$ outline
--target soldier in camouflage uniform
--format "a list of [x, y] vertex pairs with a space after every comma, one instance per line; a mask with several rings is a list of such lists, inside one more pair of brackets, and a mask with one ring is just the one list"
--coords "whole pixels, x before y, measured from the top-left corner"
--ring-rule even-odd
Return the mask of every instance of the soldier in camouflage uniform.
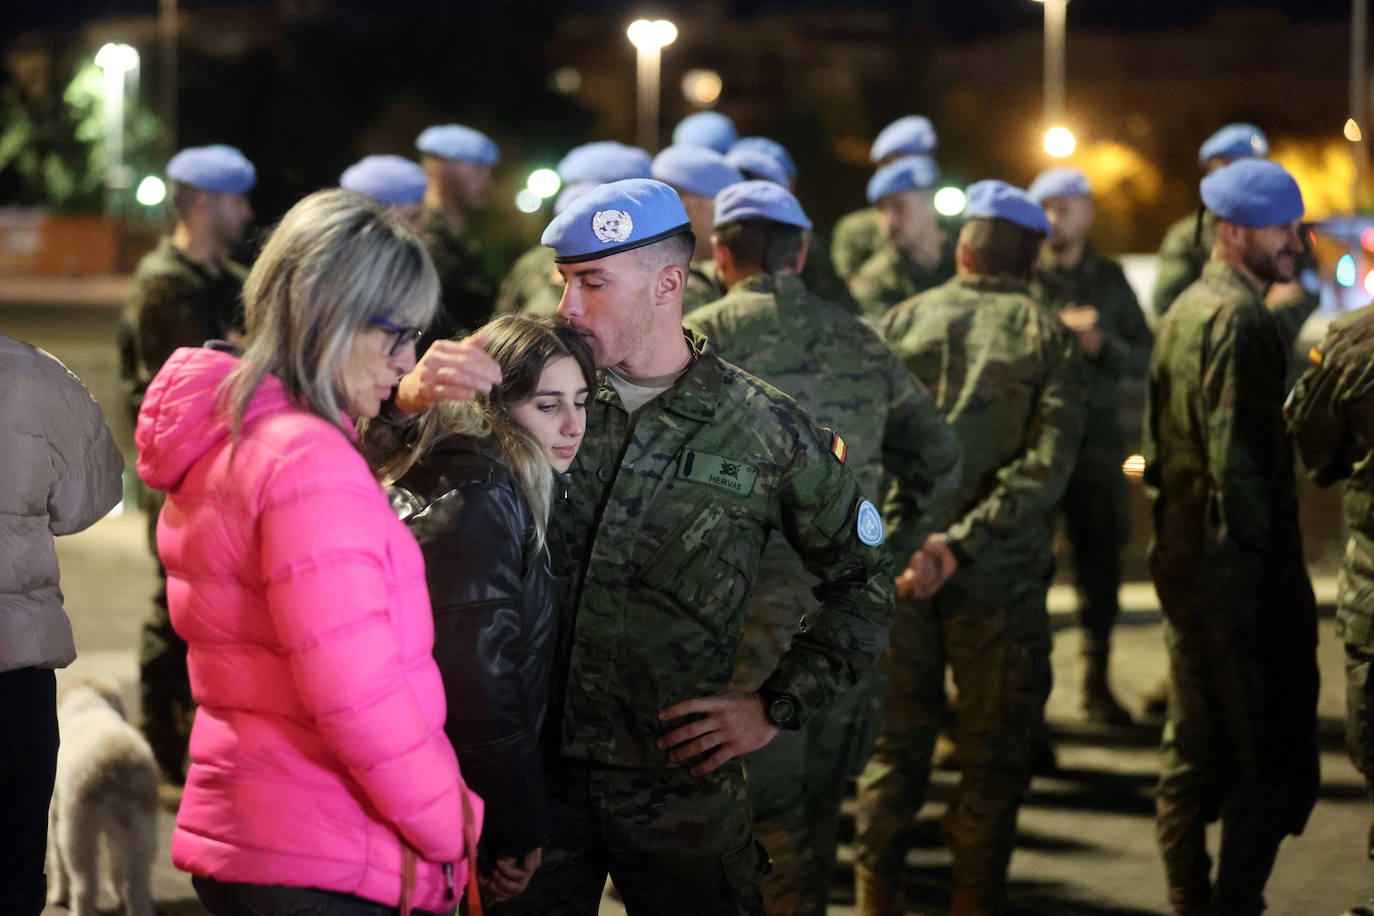
[[[1217, 244], [1201, 278], [1181, 295], [1159, 326], [1150, 369], [1145, 438], [1146, 482], [1153, 490], [1154, 539], [1150, 555], [1151, 572], [1163, 609], [1172, 683], [1157, 796], [1157, 830], [1174, 914], [1258, 914], [1264, 909], [1263, 890], [1283, 836], [1302, 831], [1317, 790], [1315, 604], [1302, 557], [1291, 449], [1280, 413], [1289, 355], [1277, 322], [1262, 298], [1269, 284], [1291, 279], [1300, 247], [1296, 228], [1304, 208], [1298, 186], [1278, 164], [1250, 158], [1218, 170], [1201, 182], [1202, 199], [1219, 218]], [[1222, 837], [1215, 884], [1206, 847], [1206, 824], [1221, 817]]]
[[[225, 145], [183, 149], [168, 164], [172, 203], [177, 219], [172, 233], [139, 262], [121, 318], [119, 337], [121, 374], [127, 386], [130, 422], [135, 423], [146, 387], [168, 357], [179, 347], [197, 347], [211, 339], [233, 339], [243, 332], [242, 287], [248, 271], [229, 257], [253, 215], [246, 195], [256, 181], [254, 166], [237, 150]], [[194, 708], [186, 668], [186, 643], [174, 631], [168, 618], [165, 570], [158, 564], [160, 583], [151, 614], [142, 627], [140, 647], [140, 683], [143, 730], [167, 781], [181, 785]], [[139, 483], [139, 501], [148, 518], [149, 549], [157, 556], [155, 530], [164, 495]]]
[[[916, 505], [915, 545], [951, 521], [961, 459], [958, 443], [928, 394], [874, 332], [855, 317], [810, 293], [798, 275], [810, 222], [793, 196], [777, 185], [756, 181], [731, 186], [717, 198], [713, 249], [718, 270], [730, 289], [725, 298], [690, 315], [686, 327], [707, 337], [720, 355], [788, 393], [820, 423], [844, 427], [850, 468], [866, 492], [877, 492], [885, 465]], [[772, 916], [824, 916], [835, 862], [839, 813], [847, 778], [853, 778], [866, 759], [875, 722], [873, 679], [868, 677], [795, 731], [782, 731], [774, 741], [744, 759], [756, 835], [772, 855], [773, 867], [761, 881], [766, 910]], [[777, 539], [767, 546], [748, 609], [750, 621], [743, 635], [734, 678], [734, 686], [753, 691], [769, 676], [803, 621], [814, 582], [790, 547]], [[911, 552], [895, 558], [904, 567]]]
[[[815, 424], [789, 397], [719, 359], [704, 340], [681, 329], [681, 295], [693, 243], [686, 214], [674, 191], [657, 181], [631, 180], [602, 186], [575, 202], [544, 233], [567, 283], [560, 311], [583, 333], [604, 373], [588, 408], [588, 432], [550, 526], [552, 563], [563, 585], [563, 623], [550, 707], [556, 753], [548, 769], [554, 839], [525, 894], [496, 912], [595, 915], [608, 871], [632, 914], [761, 914], [758, 877], [768, 861], [753, 838], [740, 756], [767, 744], [780, 728], [797, 729], [817, 710], [860, 679], [881, 651], [891, 619], [892, 565], [881, 545], [881, 519], [843, 462], [843, 440]], [[755, 694], [728, 691], [749, 595], [769, 535], [785, 537], [819, 581], [813, 592], [820, 605]]]
[[[878, 210], [871, 206], [849, 213], [836, 223], [832, 236], [830, 259], [838, 276], [848, 282], [858, 271], [885, 243], [885, 234], [878, 221]], [[931, 156], [937, 146], [937, 137], [931, 122], [922, 115], [908, 115], [891, 122], [878, 134], [870, 148], [870, 159], [879, 169], [905, 156]]]
[[[1026, 288], [1039, 245], [1050, 228], [1043, 211], [1019, 190], [991, 180], [969, 188], [968, 220], [959, 238], [957, 278], [895, 307], [881, 322], [880, 332], [932, 395], [961, 442], [964, 458], [954, 523], [932, 539], [945, 544], [958, 559], [957, 571], [929, 601], [929, 589], [899, 599], [889, 648], [883, 658], [889, 684], [882, 727], [861, 777], [856, 825], [856, 888], [860, 914], [886, 916], [894, 910], [910, 827], [925, 798], [936, 737], [943, 723], [945, 667], [951, 667], [957, 691], [953, 729], [961, 781], [941, 824], [953, 857], [952, 914], [991, 914], [1002, 902], [1019, 806], [1030, 781], [1032, 743], [1050, 687], [1050, 632], [1045, 600], [1053, 568], [1049, 518], [1069, 479], [1084, 425], [1084, 371], [1078, 343], [1058, 318], [1030, 297]], [[894, 542], [916, 520], [889, 503]]]
[[864, 317], [876, 322], [894, 305], [950, 279], [955, 274], [954, 239], [941, 231], [933, 203], [933, 186], [940, 176], [933, 160], [923, 156], [907, 156], [879, 169], [872, 178], [867, 189], [868, 199], [876, 205], [879, 225], [887, 241], [849, 280], [850, 290]]
[[[1334, 320], [1324, 340], [1308, 354], [1311, 363], [1285, 405], [1289, 429], [1310, 479], [1320, 487], [1347, 480], [1343, 496], [1343, 512], [1350, 535], [1339, 576], [1336, 604], [1336, 634], [1344, 642], [1346, 658], [1346, 744], [1351, 760], [1364, 777], [1370, 798], [1374, 800], [1374, 623], [1374, 306], [1367, 306]], [[1367, 847], [1374, 858], [1374, 827]]]
[[696, 241], [696, 248], [689, 269], [683, 307], [685, 315], [725, 294], [711, 259], [711, 235], [714, 199], [724, 189], [743, 180], [741, 172], [726, 160], [724, 155], [702, 146], [671, 146], [661, 151], [652, 161], [652, 177], [667, 184], [677, 192], [688, 215]]
[[488, 321], [493, 311], [497, 286], [489, 274], [481, 248], [470, 232], [472, 219], [487, 206], [493, 168], [500, 158], [499, 148], [487, 135], [463, 125], [451, 124], [428, 127], [415, 140], [430, 184], [425, 196], [426, 213], [425, 239], [441, 283], [441, 309], [425, 336], [426, 341], [453, 337], [472, 330]]
[[1076, 333], [1087, 361], [1089, 385], [1083, 442], [1062, 501], [1065, 529], [1072, 553], [1082, 639], [1082, 708], [1089, 721], [1128, 726], [1132, 717], [1111, 693], [1107, 679], [1112, 630], [1119, 613], [1118, 594], [1122, 577], [1121, 551], [1129, 538], [1130, 522], [1122, 463], [1127, 453], [1126, 435], [1121, 425], [1121, 388], [1128, 383], [1142, 386], [1153, 339], [1138, 302], [1118, 263], [1100, 256], [1086, 237], [1095, 214], [1088, 179], [1079, 170], [1063, 168], [1041, 173], [1028, 189], [1029, 196], [1045, 208], [1051, 227], [1032, 278], [1031, 295], [1059, 316]]

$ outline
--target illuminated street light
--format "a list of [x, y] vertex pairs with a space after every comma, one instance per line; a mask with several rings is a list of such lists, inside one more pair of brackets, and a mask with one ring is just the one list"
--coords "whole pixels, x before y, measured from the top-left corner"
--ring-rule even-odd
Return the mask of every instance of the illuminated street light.
[[933, 203], [937, 213], [947, 217], [957, 216], [963, 212], [966, 202], [964, 193], [961, 189], [951, 186], [946, 186], [936, 192], [933, 199]]
[[700, 106], [711, 106], [719, 99], [724, 85], [721, 78], [717, 72], [707, 69], [694, 69], [688, 71], [684, 76], [682, 82], [682, 91], [687, 101]]
[[1362, 132], [1359, 125], [1353, 117], [1346, 121], [1343, 129], [1343, 133], [1346, 139], [1354, 144], [1362, 141]]
[[[1044, 5], [1044, 52], [1043, 117], [1045, 125], [1054, 125], [1063, 123], [1065, 111], [1066, 19], [1067, 0], [1035, 0]], [[1051, 151], [1051, 155], [1068, 155], [1068, 153], [1058, 154]]]
[[144, 206], [152, 207], [162, 203], [166, 195], [166, 188], [164, 182], [159, 178], [151, 175], [144, 178], [137, 187], [135, 196], [138, 203]]
[[561, 180], [555, 171], [545, 168], [541, 168], [532, 172], [527, 180], [527, 190], [541, 199], [552, 197], [557, 194], [561, 186]]
[[136, 86], [140, 55], [132, 46], [120, 43], [107, 43], [100, 48], [95, 57], [95, 64], [102, 69], [106, 137], [105, 150], [105, 183], [107, 191], [107, 209], [112, 209], [114, 190], [129, 187], [133, 177], [123, 165], [124, 106], [127, 82], [132, 80]]
[[1056, 126], [1047, 131], [1044, 140], [1044, 146], [1049, 155], [1056, 158], [1063, 158], [1071, 155], [1076, 147], [1076, 139], [1071, 131], [1061, 126]]
[[638, 142], [641, 147], [651, 151], [657, 148], [660, 84], [661, 49], [676, 40], [678, 30], [672, 22], [660, 19], [652, 21], [641, 19], [631, 23], [627, 29], [627, 36], [637, 50], [637, 126]]

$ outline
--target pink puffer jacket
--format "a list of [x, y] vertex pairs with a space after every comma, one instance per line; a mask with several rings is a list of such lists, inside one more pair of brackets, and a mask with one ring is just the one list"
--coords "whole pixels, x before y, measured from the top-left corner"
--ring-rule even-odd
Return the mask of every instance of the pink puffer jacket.
[[[206, 349], [180, 349], [169, 359], [148, 388], [137, 422], [138, 472], [148, 484], [169, 494], [158, 528], [158, 550], [167, 569], [171, 622], [189, 646], [188, 667], [197, 710], [190, 746], [192, 762], [172, 842], [173, 862], [182, 870], [223, 881], [306, 886], [346, 892], [395, 907], [402, 893], [402, 837], [420, 856], [413, 906], [436, 911], [450, 910], [462, 892], [466, 871], [460, 773], [444, 728], [446, 699], [432, 655], [433, 625], [420, 551], [353, 445], [339, 429], [291, 405], [280, 382], [270, 376], [256, 392], [235, 449], [216, 401], [219, 385], [238, 362], [234, 356]], [[469, 792], [474, 813], [480, 830], [481, 801]], [[441, 863], [455, 863], [451, 881]]]

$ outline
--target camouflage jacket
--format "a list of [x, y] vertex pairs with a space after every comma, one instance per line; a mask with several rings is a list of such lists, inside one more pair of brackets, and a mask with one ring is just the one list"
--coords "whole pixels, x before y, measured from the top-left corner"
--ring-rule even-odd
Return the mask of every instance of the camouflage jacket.
[[555, 314], [560, 303], [562, 294], [562, 285], [557, 279], [553, 250], [542, 245], [536, 245], [521, 254], [499, 286], [495, 303], [495, 315], [501, 315], [522, 312], [538, 315]]
[[857, 681], [884, 649], [893, 607], [893, 570], [886, 550], [871, 545], [878, 537], [858, 483], [834, 452], [837, 443], [787, 396], [718, 358], [702, 339], [689, 335], [695, 361], [673, 387], [630, 417], [605, 373], [588, 407], [587, 433], [570, 472], [569, 499], [557, 503], [550, 526], [551, 557], [563, 587], [563, 624], [550, 709], [557, 710], [562, 755], [622, 766], [666, 766], [667, 756], [654, 742], [681, 722], [659, 722], [658, 712], [676, 702], [721, 692], [731, 679], [750, 592], [770, 533], [782, 534], [819, 581], [813, 591], [820, 605], [807, 631], [797, 634], [764, 685], [793, 698], [802, 718]]
[[1098, 255], [1092, 245], [1088, 244], [1079, 263], [1072, 268], [1049, 265], [1043, 262], [1036, 269], [1030, 285], [1030, 294], [1054, 313], [1070, 306], [1091, 306], [1098, 311], [1103, 343], [1096, 357], [1085, 356], [1088, 385], [1084, 450], [1098, 448], [1112, 453], [1112, 460], [1120, 462], [1123, 440], [1120, 422], [1122, 385], [1144, 384], [1153, 337], [1135, 294], [1117, 262]]
[[452, 337], [469, 332], [482, 325], [491, 317], [496, 293], [495, 284], [487, 274], [481, 250], [472, 239], [453, 230], [438, 210], [430, 209], [427, 215], [427, 232], [428, 248], [440, 279], [442, 308], [426, 337], [431, 339]]
[[1366, 651], [1374, 650], [1374, 306], [1367, 306], [1333, 321], [1325, 340], [1310, 353], [1310, 365], [1291, 394], [1286, 410], [1289, 429], [1310, 479], [1322, 487], [1347, 479], [1343, 500], [1344, 516], [1350, 535], [1338, 581], [1336, 630], [1339, 638]]
[[[685, 325], [708, 338], [717, 354], [791, 395], [816, 421], [840, 431], [847, 446], [846, 462], [865, 493], [878, 494], [884, 467], [901, 486], [902, 499], [910, 503], [901, 515], [910, 521], [902, 532], [887, 532], [896, 567], [902, 568], [926, 534], [944, 529], [953, 519], [962, 456], [957, 441], [927, 392], [868, 326], [839, 308], [811, 294], [798, 276], [756, 274], [737, 283], [721, 301], [694, 312]], [[753, 688], [765, 678], [814, 603], [809, 592], [815, 581], [785, 542], [769, 543], [750, 602], [751, 625], [747, 628], [738, 666], [740, 684]]]
[[686, 288], [684, 294], [683, 314], [689, 314], [703, 306], [718, 300], [725, 292], [716, 275], [714, 260], [704, 260], [702, 261], [692, 261], [689, 267]]
[[835, 224], [830, 245], [830, 259], [834, 270], [839, 277], [846, 281], [852, 278], [870, 257], [887, 241], [877, 221], [877, 208], [870, 206], [845, 215]]
[[1281, 414], [1289, 354], [1277, 322], [1258, 291], [1232, 267], [1221, 261], [1208, 261], [1199, 280], [1182, 293], [1159, 326], [1150, 368], [1144, 433], [1145, 481], [1154, 499], [1155, 539], [1151, 549], [1152, 570], [1166, 606], [1171, 589], [1185, 606], [1203, 580], [1236, 561], [1275, 568], [1301, 559], [1292, 451]]
[[925, 269], [885, 240], [874, 253], [849, 280], [849, 288], [860, 308], [860, 314], [872, 321], [878, 320], [893, 306], [927, 290], [943, 284], [954, 276], [956, 271], [955, 251], [956, 239], [946, 233], [942, 242], [941, 258], [933, 268]]
[[244, 332], [242, 291], [247, 269], [231, 261], [218, 266], [196, 261], [166, 238], [139, 262], [121, 317], [118, 339], [122, 377], [128, 389], [130, 416], [135, 419], [147, 384], [177, 347], [198, 347], [208, 340], [225, 338], [229, 332]]
[[1057, 317], [1030, 297], [1024, 282], [991, 277], [961, 276], [901, 304], [884, 316], [879, 329], [891, 347], [929, 391], [955, 432], [964, 454], [956, 521], [947, 530], [954, 547], [969, 570], [1023, 575], [1034, 566], [1051, 563], [1049, 516], [1063, 494], [1078, 451], [1084, 424], [1084, 366], [1077, 341]]

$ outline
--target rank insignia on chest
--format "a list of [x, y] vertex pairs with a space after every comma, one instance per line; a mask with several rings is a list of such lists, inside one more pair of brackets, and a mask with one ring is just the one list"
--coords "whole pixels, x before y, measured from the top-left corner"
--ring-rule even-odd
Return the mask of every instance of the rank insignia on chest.
[[847, 456], [847, 445], [837, 432], [833, 434], [831, 451], [835, 458], [841, 463], [845, 463]]
[[750, 495], [755, 485], [759, 471], [757, 467], [731, 458], [712, 455], [688, 449], [683, 455], [679, 469], [679, 477], [699, 483], [717, 487], [744, 497]]

